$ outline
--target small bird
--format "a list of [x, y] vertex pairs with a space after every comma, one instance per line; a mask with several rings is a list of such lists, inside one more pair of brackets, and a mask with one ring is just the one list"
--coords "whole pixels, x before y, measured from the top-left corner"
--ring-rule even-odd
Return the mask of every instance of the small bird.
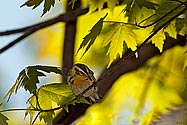
[[[87, 66], [83, 64], [77, 63], [78, 64], [74, 64], [72, 68], [70, 69], [68, 73], [67, 82], [70, 86], [74, 94], [77, 95], [81, 94], [85, 90], [94, 83], [96, 82], [96, 80], [94, 76], [94, 72], [87, 67]], [[99, 89], [95, 86], [91, 88], [82, 95], [85, 97], [89, 97], [94, 103], [99, 101], [100, 99], [100, 97], [97, 92], [98, 90]]]

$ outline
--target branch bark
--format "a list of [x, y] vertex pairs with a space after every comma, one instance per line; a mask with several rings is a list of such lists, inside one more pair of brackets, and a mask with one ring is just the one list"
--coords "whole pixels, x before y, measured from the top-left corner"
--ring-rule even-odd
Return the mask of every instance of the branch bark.
[[77, 8], [70, 11], [66, 12], [68, 13], [62, 14], [54, 18], [47, 21], [43, 22], [33, 25], [26, 27], [22, 27], [24, 28], [17, 29], [6, 31], [0, 32], [0, 36], [9, 35], [19, 33], [23, 33], [22, 35], [8, 44], [2, 48], [0, 50], [0, 54], [4, 52], [12, 47], [18, 43], [22, 40], [39, 30], [47, 27], [57, 23], [60, 22], [64, 22], [69, 23], [67, 22], [72, 22], [79, 16], [87, 13], [89, 9], [87, 8], [82, 9], [81, 8]]
[[[150, 59], [158, 55], [158, 56], [162, 54], [159, 51], [153, 44], [149, 43], [145, 45], [139, 50], [139, 56], [137, 59], [134, 54], [134, 56], [130, 56], [128, 59], [124, 60], [122, 59], [124, 58], [119, 59], [115, 62], [113, 63], [109, 69], [104, 70], [99, 79], [100, 79], [100, 81], [98, 85], [99, 89], [99, 94], [103, 96], [105, 95], [112, 86], [115, 81], [122, 75], [124, 75], [124, 74], [135, 70], [139, 68], [143, 65]], [[79, 104], [71, 107], [72, 110], [67, 114], [60, 119], [62, 120], [56, 121], [54, 125], [57, 124], [65, 125], [70, 124], [82, 115], [83, 115], [89, 106], [90, 105], [82, 104]], [[166, 39], [163, 49], [163, 53], [168, 50], [176, 46], [183, 46], [186, 44], [187, 40], [186, 41], [186, 36], [182, 36], [178, 35], [177, 39], [170, 38], [170, 37]], [[117, 66], [118, 68], [114, 70], [112, 69]], [[124, 57], [127, 55], [125, 54], [122, 56]]]
[[[65, 34], [64, 43], [62, 62], [62, 67], [64, 67], [64, 74], [67, 74], [69, 69], [72, 67], [74, 60], [74, 48], [76, 35], [77, 19], [79, 15], [80, 14], [73, 14], [69, 15], [69, 17], [70, 15], [73, 20], [66, 22], [65, 27]], [[67, 9], [66, 7], [67, 14], [68, 13], [73, 11], [73, 10], [80, 9], [81, 3], [81, 2], [82, 1], [78, 0], [74, 3], [74, 7], [72, 10], [72, 5], [71, 4], [68, 4], [69, 3], [72, 1], [70, 0], [67, 1]], [[63, 76], [63, 82], [66, 82], [67, 81], [65, 76]]]

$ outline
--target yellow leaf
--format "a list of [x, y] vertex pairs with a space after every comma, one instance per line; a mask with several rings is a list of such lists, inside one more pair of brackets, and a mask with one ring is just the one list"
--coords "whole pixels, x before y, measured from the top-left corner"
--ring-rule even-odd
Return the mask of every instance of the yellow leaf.
[[133, 51], [136, 50], [137, 46], [136, 39], [135, 39], [136, 37], [131, 26], [124, 23], [115, 23], [108, 26], [107, 33], [104, 35], [103, 46], [105, 46], [109, 45], [109, 49], [108, 50], [107, 55], [109, 55], [109, 62], [108, 66], [119, 56], [121, 59], [123, 51], [123, 46], [124, 42], [126, 43], [127, 47], [133, 50]]
[[165, 38], [165, 35], [163, 31], [162, 30], [160, 31], [156, 34], [155, 35], [152, 39], [152, 43], [155, 44], [155, 45], [159, 50], [161, 53], [163, 50], [163, 46]]
[[96, 10], [97, 8], [99, 11], [103, 8], [104, 0], [90, 0], [90, 10], [88, 11], [92, 12]]
[[175, 23], [176, 25], [176, 21], [175, 20], [171, 22], [164, 31], [165, 31], [170, 35], [168, 36], [172, 37], [176, 39], [177, 37], [177, 33]]
[[110, 46], [108, 50], [107, 55], [109, 55], [110, 60], [109, 65], [111, 64], [113, 60], [115, 60], [118, 55], [121, 59], [122, 55], [123, 49], [123, 41], [124, 43], [121, 33], [122, 33], [122, 29], [120, 26], [117, 31], [115, 33], [111, 40], [112, 41], [114, 41], [110, 43]]
[[121, 35], [122, 35], [124, 39], [126, 44], [127, 44], [127, 47], [134, 51], [135, 49], [136, 51], [137, 45], [137, 41], [136, 43], [137, 39], [136, 41], [136, 35], [135, 35], [133, 30], [131, 26], [132, 25], [123, 25], [122, 27], [123, 29]]
[[118, 2], [118, 0], [107, 0], [107, 4], [109, 9], [110, 9], [111, 13], [114, 9], [114, 8]]

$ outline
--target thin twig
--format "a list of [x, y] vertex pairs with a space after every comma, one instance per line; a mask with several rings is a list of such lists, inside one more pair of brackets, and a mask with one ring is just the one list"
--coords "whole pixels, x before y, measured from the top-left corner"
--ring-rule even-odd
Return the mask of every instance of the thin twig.
[[15, 108], [10, 109], [0, 110], [0, 112], [4, 112], [17, 111], [23, 111], [28, 110], [37, 111], [41, 111], [37, 109], [29, 109], [19, 108], [21, 109]]
[[33, 125], [37, 119], [41, 112], [38, 112], [38, 113], [32, 122], [31, 125]]
[[[12, 47], [28, 36], [39, 30], [44, 28], [50, 26], [59, 22], [70, 22], [76, 18], [78, 14], [78, 16], [79, 16], [84, 14], [88, 12], [88, 8], [84, 8], [86, 9], [76, 9], [72, 11], [65, 13], [67, 14], [62, 14], [57, 17], [47, 21], [37, 24], [23, 28], [18, 29], [14, 30], [7, 31], [3, 32], [0, 32], [0, 36], [13, 34], [18, 33], [24, 32], [23, 33], [20, 37], [19, 37], [8, 44], [7, 45], [0, 49], [0, 54]], [[74, 16], [69, 16], [72, 15]]]

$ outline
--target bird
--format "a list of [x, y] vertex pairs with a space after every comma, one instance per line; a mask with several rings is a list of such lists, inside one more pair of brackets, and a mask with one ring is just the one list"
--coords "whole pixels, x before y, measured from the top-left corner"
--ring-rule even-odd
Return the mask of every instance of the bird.
[[76, 96], [82, 94], [83, 97], [88, 97], [93, 103], [100, 102], [98, 101], [102, 98], [101, 97], [97, 92], [98, 92], [98, 87], [96, 86], [94, 86], [86, 91], [85, 90], [95, 83], [96, 83], [96, 79], [94, 75], [94, 72], [90, 69], [84, 64], [78, 63], [71, 66], [73, 67], [69, 69], [67, 78], [67, 82], [70, 87], [71, 88], [73, 92]]

